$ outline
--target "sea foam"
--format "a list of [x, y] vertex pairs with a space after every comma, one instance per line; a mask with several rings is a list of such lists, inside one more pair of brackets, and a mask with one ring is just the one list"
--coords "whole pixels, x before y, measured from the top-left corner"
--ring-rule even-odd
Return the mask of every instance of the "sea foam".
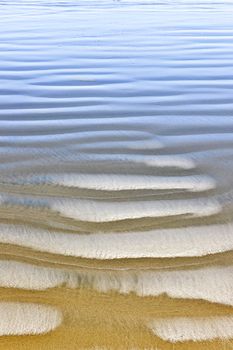
[[200, 318], [176, 317], [168, 319], [165, 318], [152, 321], [149, 326], [153, 332], [155, 334], [164, 340], [172, 342], [196, 341], [201, 341], [217, 339], [228, 339], [233, 338], [233, 316], [215, 316], [217, 317]]
[[0, 302], [0, 336], [7, 335], [19, 335], [42, 334], [47, 333], [55, 329], [61, 324], [62, 320], [62, 315], [60, 311], [50, 306], [38, 304], [29, 303], [9, 302]]

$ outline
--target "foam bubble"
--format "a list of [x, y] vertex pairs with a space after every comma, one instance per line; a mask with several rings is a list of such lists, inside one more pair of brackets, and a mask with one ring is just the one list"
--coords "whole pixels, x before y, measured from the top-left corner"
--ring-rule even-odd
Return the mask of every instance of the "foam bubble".
[[144, 175], [140, 176], [138, 175], [106, 174], [60, 174], [62, 175], [52, 174], [42, 178], [38, 176], [33, 176], [31, 181], [42, 182], [48, 182], [57, 185], [87, 189], [111, 191], [130, 190], [184, 190], [192, 192], [204, 191], [212, 189], [216, 187], [216, 184], [214, 179], [208, 176], [203, 175], [189, 176], [148, 176]]

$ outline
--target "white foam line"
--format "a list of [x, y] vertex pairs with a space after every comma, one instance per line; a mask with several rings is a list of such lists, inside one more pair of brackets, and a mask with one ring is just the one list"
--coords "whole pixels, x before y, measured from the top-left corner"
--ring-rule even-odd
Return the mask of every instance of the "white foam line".
[[213, 198], [209, 199], [201, 198], [203, 199], [177, 200], [145, 201], [136, 201], [126, 202], [122, 201], [118, 202], [79, 200], [64, 199], [64, 200], [49, 201], [49, 206], [52, 210], [57, 211], [63, 216], [83, 221], [96, 222], [108, 222], [128, 219], [147, 218], [165, 217], [169, 216], [186, 215], [194, 217], [200, 217], [209, 216], [220, 213], [223, 210], [219, 202]]
[[154, 271], [122, 272], [116, 273], [94, 273], [92, 279], [92, 285], [97, 289], [103, 292], [107, 292], [113, 290], [126, 294], [133, 292], [140, 296], [157, 296], [165, 293], [170, 297], [175, 298], [200, 299], [215, 303], [219, 303], [233, 306], [233, 266], [228, 267], [221, 267], [203, 268], [195, 270], [161, 271], [162, 272]]
[[[119, 153], [123, 152], [126, 150], [132, 151], [143, 150], [153, 150], [160, 149], [164, 147], [162, 143], [154, 138], [155, 139], [135, 140], [131, 140], [123, 141], [119, 136], [119, 140], [112, 141], [108, 140], [105, 141], [101, 140], [95, 141], [94, 137], [91, 139], [80, 138], [76, 136], [70, 137], [59, 137], [59, 134], [56, 138], [54, 137], [47, 136], [47, 139], [38, 141], [33, 141], [33, 136], [31, 142], [24, 141], [24, 137], [21, 137], [21, 142], [16, 141], [13, 136], [14, 142], [9, 142], [9, 140], [3, 141], [0, 135], [0, 144], [5, 147], [6, 146], [14, 146], [30, 149], [30, 147], [37, 147], [42, 149], [53, 146], [58, 148], [65, 144], [66, 147], [71, 149], [77, 152], [98, 152], [100, 149], [102, 153], [104, 150], [106, 153], [111, 152], [112, 149], [120, 151]], [[98, 137], [95, 138], [98, 139]]]
[[61, 324], [62, 320], [62, 316], [59, 310], [52, 307], [39, 304], [28, 303], [8, 302], [0, 302], [0, 336], [13, 335], [19, 335], [42, 334], [47, 333], [55, 329]]
[[18, 245], [45, 252], [70, 256], [87, 258], [106, 259], [139, 258], [153, 258], [188, 257], [203, 256], [211, 254], [229, 251], [233, 249], [233, 224], [226, 224], [196, 227], [191, 227], [171, 229], [163, 229], [141, 232], [109, 233], [80, 234], [64, 233], [58, 233], [40, 229], [36, 229], [21, 225], [16, 225], [0, 224], [0, 242]]
[[0, 260], [0, 286], [8, 288], [15, 288], [31, 290], [44, 290], [58, 286], [62, 285], [64, 283], [69, 281], [69, 274], [64, 271], [58, 269], [54, 269], [46, 267], [37, 266], [19, 262], [6, 260]]
[[233, 338], [233, 316], [214, 316], [216, 317], [197, 318], [179, 317], [160, 319], [154, 320], [149, 323], [149, 327], [153, 332], [153, 333], [161, 338], [166, 341], [174, 342], [195, 341], [203, 341], [217, 339], [226, 339]]
[[133, 190], [184, 190], [194, 192], [204, 191], [216, 188], [216, 183], [214, 179], [206, 175], [186, 176], [158, 176], [136, 175], [110, 174], [77, 174], [73, 173], [65, 174], [52, 174], [40, 176], [38, 175], [32, 175], [25, 180], [25, 178], [20, 181], [16, 178], [16, 183], [24, 184], [28, 182], [31, 184], [49, 184], [87, 189], [110, 191]]
[[233, 266], [204, 268], [192, 270], [164, 271], [107, 271], [103, 269], [102, 271], [72, 271], [55, 268], [43, 267], [20, 262], [4, 260], [0, 260], [0, 287], [17, 288], [32, 290], [45, 290], [51, 288], [60, 286], [64, 283], [67, 287], [74, 288], [78, 288], [82, 286], [90, 287], [102, 292], [115, 291], [126, 294], [133, 292], [140, 296], [157, 296], [164, 293], [173, 298], [204, 299], [211, 302], [224, 304], [233, 306]]
[[[96, 163], [102, 163], [111, 165], [115, 163], [126, 165], [142, 164], [149, 167], [167, 168], [172, 167], [183, 169], [192, 169], [196, 167], [195, 161], [188, 157], [184, 155], [150, 155], [128, 154], [100, 153], [102, 154], [94, 153], [89, 153], [82, 150], [77, 149], [77, 152], [72, 152], [72, 150], [66, 149], [61, 150], [52, 148], [48, 150], [44, 148], [34, 147], [27, 148], [28, 147], [5, 147], [0, 150], [0, 157], [10, 157], [17, 158], [21, 156], [25, 157], [25, 153], [27, 156], [31, 156], [32, 160], [42, 156], [45, 157], [51, 161], [64, 161], [64, 164], [69, 164], [69, 162], [85, 163], [91, 163], [92, 165]], [[4, 168], [7, 165], [3, 164]]]
[[7, 195], [2, 195], [0, 198], [0, 203], [7, 206], [14, 205], [38, 208], [44, 208], [56, 212], [65, 217], [82, 221], [95, 222], [106, 222], [142, 218], [152, 218], [172, 216], [185, 215], [195, 217], [200, 217], [209, 216], [220, 213], [223, 210], [221, 204], [214, 198], [204, 198], [176, 200], [163, 200], [157, 201], [153, 200], [149, 201], [116, 201], [118, 202], [80, 199], [53, 198], [49, 197], [45, 198], [36, 198]]

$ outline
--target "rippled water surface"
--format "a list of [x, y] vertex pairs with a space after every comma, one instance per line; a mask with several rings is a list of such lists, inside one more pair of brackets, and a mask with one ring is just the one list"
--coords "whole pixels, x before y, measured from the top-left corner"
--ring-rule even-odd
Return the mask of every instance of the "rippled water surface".
[[102, 0], [0, 0], [0, 350], [43, 350], [120, 349], [187, 350], [204, 349], [229, 350], [233, 348], [233, 157], [233, 7], [232, 1], [190, 0]]

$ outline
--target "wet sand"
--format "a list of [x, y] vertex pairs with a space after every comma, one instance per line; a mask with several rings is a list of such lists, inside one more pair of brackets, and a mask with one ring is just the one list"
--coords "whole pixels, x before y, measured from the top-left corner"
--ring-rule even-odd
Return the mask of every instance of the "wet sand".
[[0, 263], [0, 350], [112, 350], [233, 350], [233, 109], [232, 98], [233, 78], [232, 3], [225, 1], [147, 1], [125, 0], [121, 1], [25, 0], [21, 1], [0, 1]]

